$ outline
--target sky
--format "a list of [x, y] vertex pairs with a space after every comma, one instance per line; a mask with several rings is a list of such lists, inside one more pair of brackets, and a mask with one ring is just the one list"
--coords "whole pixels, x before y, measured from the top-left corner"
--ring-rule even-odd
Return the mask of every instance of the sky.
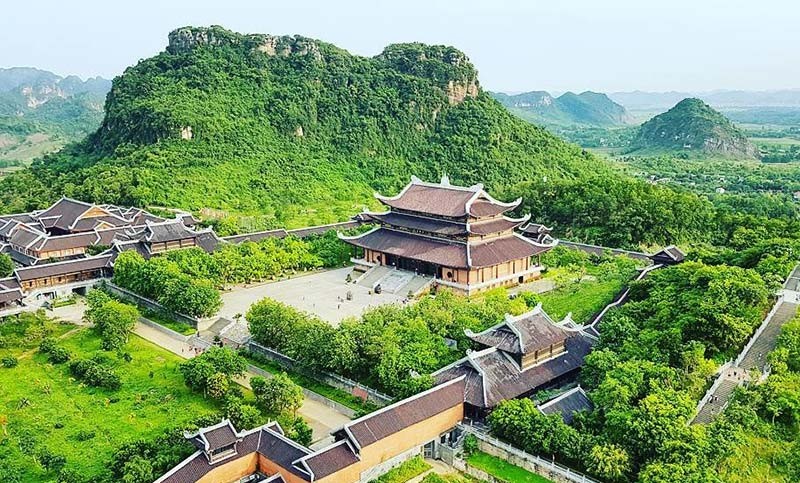
[[101, 0], [37, 0], [34, 5], [19, 1], [5, 2], [0, 20], [0, 67], [33, 66], [64, 75], [115, 77], [123, 72], [126, 67], [165, 49], [168, 32], [183, 25], [219, 25], [244, 33], [298, 34], [327, 41], [360, 55], [373, 56], [390, 43], [415, 41], [456, 46], [467, 54], [479, 70], [481, 84], [488, 90], [512, 92], [535, 90], [562, 91], [705, 91], [719, 89], [763, 90], [800, 87], [800, 2], [793, 0], [558, 0], [542, 1], [406, 0], [387, 2], [376, 0], [224, 0]]

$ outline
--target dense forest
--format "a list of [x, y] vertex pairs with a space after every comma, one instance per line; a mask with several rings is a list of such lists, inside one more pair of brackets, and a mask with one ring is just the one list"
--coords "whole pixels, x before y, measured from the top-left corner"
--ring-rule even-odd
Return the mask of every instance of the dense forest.
[[[290, 227], [343, 220], [374, 203], [372, 192], [392, 193], [403, 187], [411, 173], [432, 181], [446, 172], [456, 184], [484, 183], [498, 197], [522, 196], [535, 219], [554, 225], [559, 234], [595, 242], [621, 245], [662, 244], [699, 237], [715, 214], [703, 198], [641, 183], [619, 173], [611, 164], [513, 116], [479, 87], [474, 66], [455, 48], [417, 44], [392, 45], [373, 58], [354, 56], [330, 44], [308, 38], [237, 34], [218, 27], [180, 29], [172, 32], [167, 50], [137, 64], [115, 79], [107, 99], [102, 127], [84, 141], [36, 162], [33, 167], [0, 180], [0, 212], [13, 212], [42, 207], [62, 195], [98, 202], [181, 207], [214, 217], [239, 219], [247, 215], [249, 228]], [[578, 203], [569, 193], [577, 186], [586, 187]]]

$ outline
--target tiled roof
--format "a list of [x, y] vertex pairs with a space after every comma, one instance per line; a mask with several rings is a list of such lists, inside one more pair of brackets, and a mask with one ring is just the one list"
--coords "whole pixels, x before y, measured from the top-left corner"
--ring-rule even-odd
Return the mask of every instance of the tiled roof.
[[350, 445], [348, 440], [344, 439], [318, 451], [302, 459], [302, 463], [310, 470], [313, 475], [315, 480], [321, 479], [339, 471], [348, 466], [356, 463], [360, 460]]
[[486, 222], [471, 223], [469, 226], [469, 231], [474, 234], [483, 235], [506, 232], [507, 231], [511, 231], [522, 223], [525, 222], [528, 217], [516, 220], [504, 217], [500, 217]]
[[497, 204], [485, 199], [479, 199], [472, 203], [469, 209], [469, 215], [480, 218], [494, 216], [505, 212], [513, 208], [511, 207]]
[[[285, 470], [294, 474], [304, 481], [310, 481], [309, 475], [292, 465], [292, 462], [308, 455], [310, 451], [286, 438], [278, 424], [273, 422], [259, 428], [239, 433], [233, 432], [233, 437], [237, 438], [235, 455], [210, 463], [204, 452], [200, 449], [157, 480], [156, 483], [194, 483], [216, 468], [257, 452]], [[224, 431], [219, 433], [220, 440], [216, 443], [224, 447], [224, 442], [230, 441], [231, 435]], [[224, 421], [203, 434], [207, 434], [229, 426], [229, 422]], [[195, 443], [202, 430], [195, 434], [186, 436]], [[282, 482], [283, 478], [277, 478], [273, 476], [266, 480], [270, 482]]]
[[397, 209], [419, 213], [457, 218], [467, 216], [467, 203], [476, 196], [476, 191], [460, 188], [411, 183], [396, 197], [379, 197], [380, 201], [388, 206]]
[[372, 220], [389, 225], [410, 230], [415, 230], [427, 232], [439, 235], [452, 236], [467, 234], [467, 229], [466, 222], [458, 222], [440, 219], [437, 219], [390, 211], [385, 213], [366, 213], [367, 217]]
[[9, 238], [9, 242], [14, 245], [22, 247], [27, 247], [38, 240], [44, 239], [47, 235], [44, 233], [33, 230], [24, 225], [19, 225], [13, 232]]
[[519, 316], [513, 316], [507, 315], [504, 321], [479, 333], [467, 332], [467, 336], [472, 340], [486, 347], [496, 347], [506, 352], [519, 355], [532, 353], [536, 350], [544, 349], [567, 339], [573, 333], [554, 324], [553, 320], [543, 311], [540, 304], [530, 311]]
[[656, 261], [660, 261], [668, 263], [678, 263], [682, 262], [685, 258], [685, 254], [679, 249], [673, 245], [674, 246], [669, 246], [656, 253], [651, 256], [652, 259]]
[[221, 423], [207, 428], [202, 428], [192, 437], [192, 441], [205, 451], [212, 451], [232, 445], [240, 439], [229, 420], [223, 420]]
[[21, 300], [23, 296], [22, 292], [18, 289], [0, 289], [0, 303], [7, 303], [12, 301]]
[[560, 413], [565, 423], [570, 424], [573, 420], [575, 413], [581, 411], [588, 411], [593, 409], [593, 404], [587, 395], [579, 385], [575, 388], [570, 390], [536, 407], [544, 414], [555, 414]]
[[84, 248], [95, 244], [98, 239], [97, 233], [93, 231], [89, 232], [57, 236], [49, 236], [34, 244], [30, 248], [40, 252], [44, 252], [64, 250], [79, 248]]
[[102, 255], [94, 257], [84, 258], [62, 262], [51, 263], [29, 267], [20, 268], [15, 271], [17, 278], [21, 281], [25, 281], [48, 277], [70, 274], [82, 271], [97, 270], [108, 266], [111, 256], [109, 255]]
[[56, 227], [62, 230], [66, 231], [70, 230], [71, 225], [82, 215], [94, 205], [69, 198], [64, 197], [42, 212], [36, 214], [35, 217], [43, 222], [46, 227]]
[[500, 237], [487, 242], [470, 245], [470, 258], [472, 267], [486, 267], [495, 265], [509, 261], [530, 257], [546, 251], [551, 247], [538, 246], [516, 235]]
[[343, 429], [361, 449], [413, 425], [459, 405], [464, 402], [464, 387], [463, 380], [454, 378], [417, 395], [385, 407], [375, 412], [346, 424]]
[[13, 277], [6, 278], [0, 279], [0, 289], [6, 290], [7, 289], [15, 289], [20, 288], [19, 282]]
[[578, 331], [565, 341], [566, 351], [555, 357], [528, 368], [523, 371], [510, 355], [494, 347], [470, 354], [466, 357], [434, 373], [435, 380], [440, 383], [465, 376], [465, 398], [467, 403], [480, 408], [492, 408], [504, 400], [517, 398], [549, 383], [555, 379], [576, 370], [583, 365], [585, 357], [591, 349], [595, 340]]
[[157, 223], [147, 223], [146, 227], [145, 240], [152, 243], [161, 243], [175, 241], [192, 238], [197, 234], [188, 228], [180, 221], [175, 221], [171, 220], [167, 222]]
[[356, 237], [341, 237], [348, 243], [360, 247], [412, 259], [419, 260], [443, 266], [457, 268], [468, 268], [467, 247], [465, 243], [448, 242], [433, 238], [406, 233], [386, 228], [379, 228]]

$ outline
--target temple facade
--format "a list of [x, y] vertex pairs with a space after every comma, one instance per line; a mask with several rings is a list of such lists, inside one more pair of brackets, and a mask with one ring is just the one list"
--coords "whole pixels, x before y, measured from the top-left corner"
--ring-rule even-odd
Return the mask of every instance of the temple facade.
[[511, 218], [505, 214], [518, 206], [521, 199], [508, 203], [493, 199], [480, 184], [468, 187], [452, 185], [446, 176], [438, 183], [427, 183], [413, 176], [411, 181], [398, 195], [391, 197], [376, 194], [376, 198], [389, 209], [382, 212], [365, 212], [362, 216], [378, 226], [368, 232], [355, 236], [339, 236], [342, 240], [361, 250], [364, 255], [353, 259], [357, 269], [365, 271], [378, 265], [390, 266], [432, 277], [440, 284], [468, 295], [491, 288], [522, 283], [538, 277], [541, 271], [539, 256], [558, 242], [548, 238], [544, 243], [521, 235], [516, 229], [531, 217]]

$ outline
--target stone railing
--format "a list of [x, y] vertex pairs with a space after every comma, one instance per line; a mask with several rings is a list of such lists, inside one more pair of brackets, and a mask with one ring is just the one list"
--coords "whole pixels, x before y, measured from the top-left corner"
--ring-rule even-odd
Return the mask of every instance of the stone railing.
[[715, 380], [698, 403], [695, 409], [694, 415], [690, 421], [697, 417], [702, 408], [708, 401], [721, 383], [724, 378], [724, 375], [727, 370], [732, 367], [733, 361], [729, 360], [724, 365], [720, 366], [715, 374]]
[[762, 323], [755, 332], [746, 345], [737, 357], [734, 363], [735, 366], [739, 366], [747, 353], [755, 342], [767, 327], [781, 305], [784, 301], [785, 295], [781, 294], [778, 298], [770, 311]]

